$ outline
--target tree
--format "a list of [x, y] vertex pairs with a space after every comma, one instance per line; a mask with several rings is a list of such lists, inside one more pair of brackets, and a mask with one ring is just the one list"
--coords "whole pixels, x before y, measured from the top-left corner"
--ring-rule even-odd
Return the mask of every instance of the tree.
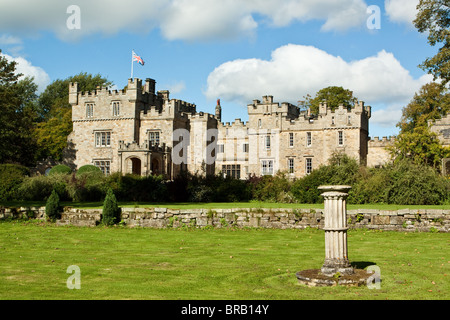
[[448, 0], [420, 0], [419, 4], [417, 5], [418, 13], [413, 23], [420, 33], [428, 32], [428, 41], [431, 46], [434, 46], [439, 43], [442, 43], [443, 45], [435, 56], [426, 59], [419, 67], [426, 71], [434, 76], [434, 80], [441, 79], [444, 87], [450, 80], [450, 8]]
[[112, 190], [113, 189], [108, 189], [104, 202], [103, 206], [102, 217], [102, 223], [108, 226], [116, 223], [120, 221], [121, 214], [121, 210], [118, 206], [116, 198]]
[[80, 91], [93, 91], [99, 86], [110, 86], [112, 83], [98, 74], [94, 76], [86, 73], [81, 73], [63, 80], [58, 79], [51, 83], [39, 97], [38, 112], [38, 122], [36, 130], [38, 149], [38, 159], [44, 159], [48, 157], [52, 157], [56, 160], [62, 160], [62, 154], [63, 150], [67, 145], [67, 136], [73, 131], [72, 122], [72, 111], [69, 102], [69, 84], [72, 82], [77, 82]]
[[411, 101], [402, 111], [402, 117], [400, 121], [397, 125], [401, 130], [402, 133], [409, 132], [411, 133], [417, 126], [428, 126], [428, 120], [432, 120], [439, 119], [450, 111], [450, 94], [448, 89], [441, 87], [438, 83], [432, 82], [422, 86], [418, 94], [417, 92]]
[[50, 221], [55, 222], [58, 217], [59, 219], [60, 210], [60, 206], [59, 197], [56, 191], [54, 189], [51, 194], [46, 203], [45, 211], [47, 217]]
[[305, 103], [310, 109], [311, 113], [316, 114], [319, 112], [319, 104], [324, 101], [327, 101], [327, 106], [333, 110], [339, 107], [340, 104], [342, 104], [346, 107], [351, 107], [355, 99], [351, 91], [342, 87], [334, 86], [329, 86], [318, 91], [315, 97], [311, 98], [309, 95], [305, 97], [306, 99]]
[[437, 136], [434, 132], [431, 132], [427, 126], [417, 126], [411, 131], [406, 131], [399, 134], [393, 145], [388, 149], [393, 156], [396, 162], [406, 159], [411, 159], [414, 163], [418, 164], [431, 166], [438, 170], [440, 169], [441, 158], [442, 159], [450, 156], [450, 149], [442, 146]]
[[27, 77], [20, 79], [23, 75], [16, 73], [16, 62], [9, 62], [5, 57], [0, 55], [0, 159], [0, 163], [17, 163], [25, 165], [29, 165], [33, 164], [36, 147], [36, 141], [34, 135], [34, 120], [36, 116], [36, 97], [37, 85], [33, 82], [33, 78]]

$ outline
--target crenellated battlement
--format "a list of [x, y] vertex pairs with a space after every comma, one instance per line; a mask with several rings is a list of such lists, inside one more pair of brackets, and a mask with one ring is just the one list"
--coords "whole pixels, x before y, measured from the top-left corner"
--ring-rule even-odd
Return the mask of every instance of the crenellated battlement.
[[395, 137], [388, 136], [383, 136], [382, 138], [378, 137], [369, 137], [368, 143], [369, 147], [375, 148], [376, 147], [385, 147], [391, 144], [395, 141]]

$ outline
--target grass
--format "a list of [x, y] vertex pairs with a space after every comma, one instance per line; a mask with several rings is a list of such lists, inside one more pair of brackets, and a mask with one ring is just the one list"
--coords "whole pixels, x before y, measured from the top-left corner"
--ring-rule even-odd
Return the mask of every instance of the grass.
[[[449, 236], [443, 233], [411, 233], [350, 230], [348, 234], [349, 258], [359, 268], [376, 265], [381, 269], [381, 289], [339, 287], [309, 288], [298, 283], [294, 273], [301, 270], [321, 267], [324, 256], [324, 233], [320, 230], [230, 229], [159, 229], [112, 227], [81, 228], [77, 227], [58, 227], [52, 224], [30, 220], [0, 223], [0, 299], [28, 299], [61, 300], [91, 299], [218, 300], [241, 300], [368, 299], [372, 300], [399, 299], [439, 299], [446, 300], [450, 298], [450, 263]], [[69, 290], [66, 285], [69, 275], [66, 271], [70, 265], [77, 265], [81, 271], [81, 290]]]
[[[238, 202], [216, 203], [198, 203], [194, 202], [178, 203], [153, 203], [131, 202], [119, 202], [120, 207], [162, 207], [176, 209], [195, 209], [199, 208], [208, 209], [245, 208], [295, 208], [318, 209], [324, 209], [323, 203], [319, 204], [278, 203], [276, 202], [265, 202], [251, 201], [249, 202]], [[450, 210], [450, 204], [442, 205], [406, 205], [384, 204], [361, 204], [363, 205], [347, 204], [347, 210], [362, 209], [397, 210], [404, 209], [443, 209]], [[10, 201], [8, 202], [0, 202], [0, 206], [11, 207], [40, 207], [45, 206], [45, 201]], [[62, 202], [62, 206], [68, 206], [78, 208], [102, 208], [104, 202]]]

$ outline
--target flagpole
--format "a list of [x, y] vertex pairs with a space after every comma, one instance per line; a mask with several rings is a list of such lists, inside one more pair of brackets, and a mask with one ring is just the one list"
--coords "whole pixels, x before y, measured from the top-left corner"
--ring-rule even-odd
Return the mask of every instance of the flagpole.
[[133, 50], [132, 52], [131, 67], [131, 79], [133, 79]]

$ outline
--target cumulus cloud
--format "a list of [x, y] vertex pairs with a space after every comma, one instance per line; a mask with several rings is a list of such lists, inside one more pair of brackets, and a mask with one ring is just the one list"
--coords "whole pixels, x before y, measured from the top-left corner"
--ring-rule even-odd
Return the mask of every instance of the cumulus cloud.
[[[240, 59], [227, 62], [219, 66], [209, 74], [205, 94], [207, 98], [212, 99], [217, 97], [244, 105], [264, 95], [273, 95], [275, 100], [295, 103], [308, 94], [314, 96], [317, 91], [327, 86], [340, 86], [352, 90], [355, 96], [374, 106], [378, 104], [387, 106], [391, 116], [395, 116], [394, 122], [398, 120], [401, 108], [408, 103], [418, 89], [424, 84], [431, 81], [432, 77], [427, 74], [415, 80], [410, 74], [391, 53], [382, 50], [377, 55], [354, 61], [346, 61], [339, 56], [335, 56], [312, 46], [288, 44], [273, 51], [270, 60], [252, 59]], [[386, 114], [379, 113], [375, 113], [375, 121], [383, 122]]]
[[413, 20], [415, 19], [417, 12], [416, 8], [420, 0], [385, 0], [385, 8], [386, 14], [391, 22], [405, 23], [411, 27], [413, 27]]
[[34, 77], [34, 81], [38, 86], [38, 92], [44, 91], [47, 86], [50, 82], [50, 78], [48, 74], [41, 67], [33, 66], [31, 62], [22, 57], [13, 57], [2, 53], [1, 55], [5, 57], [9, 61], [13, 61], [17, 62], [16, 67], [16, 72], [23, 74], [23, 77], [29, 76], [30, 77]]
[[73, 13], [66, 11], [71, 3], [64, 1], [44, 0], [32, 2], [25, 0], [2, 0], [0, 7], [0, 29], [8, 32], [32, 34], [41, 31], [52, 31], [64, 40], [73, 40], [89, 34], [98, 33], [109, 35], [122, 31], [145, 33], [157, 27], [167, 39], [198, 40], [217, 38], [232, 38], [253, 35], [260, 23], [267, 23], [275, 27], [285, 26], [295, 21], [305, 22], [311, 20], [323, 21], [322, 30], [327, 31], [337, 30], [341, 31], [362, 26], [367, 18], [365, 0], [287, 0], [281, 2], [277, 0], [254, 0], [250, 1], [228, 0], [134, 0], [133, 5], [121, 0], [98, 0], [94, 1], [82, 0], [75, 1], [80, 10], [81, 29], [71, 29], [67, 27], [67, 20], [71, 18]]

